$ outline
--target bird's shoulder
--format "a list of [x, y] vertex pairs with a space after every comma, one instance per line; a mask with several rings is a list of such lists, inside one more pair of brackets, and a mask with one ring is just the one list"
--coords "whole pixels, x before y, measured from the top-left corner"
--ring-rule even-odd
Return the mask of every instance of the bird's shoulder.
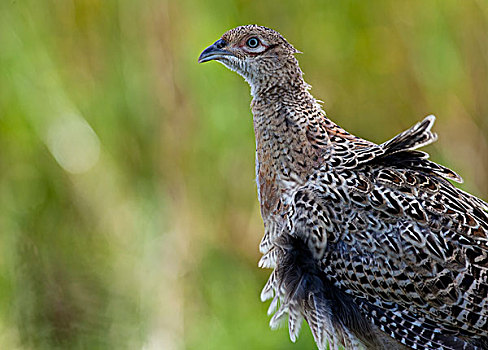
[[328, 145], [330, 155], [329, 164], [335, 168], [343, 168], [352, 169], [366, 163], [380, 163], [388, 165], [394, 165], [418, 169], [438, 175], [458, 182], [462, 182], [461, 177], [451, 170], [445, 167], [428, 160], [429, 156], [427, 153], [419, 151], [417, 149], [437, 141], [437, 135], [431, 129], [435, 121], [434, 115], [429, 115], [421, 121], [387, 141], [381, 144], [374, 143], [351, 134], [331, 121], [327, 120], [325, 122], [330, 141]]

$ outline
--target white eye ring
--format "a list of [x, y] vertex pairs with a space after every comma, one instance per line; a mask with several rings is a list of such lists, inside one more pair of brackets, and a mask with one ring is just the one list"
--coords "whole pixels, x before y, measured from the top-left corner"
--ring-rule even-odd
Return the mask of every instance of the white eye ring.
[[250, 48], [254, 48], [258, 47], [260, 43], [259, 39], [255, 37], [251, 37], [246, 41], [246, 45]]

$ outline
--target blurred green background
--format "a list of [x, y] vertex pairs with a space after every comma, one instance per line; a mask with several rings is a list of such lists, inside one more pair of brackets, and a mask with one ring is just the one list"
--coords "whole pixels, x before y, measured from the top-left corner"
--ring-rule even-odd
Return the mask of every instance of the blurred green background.
[[439, 141], [428, 149], [434, 159], [453, 168], [465, 178], [464, 189], [488, 199], [488, 1], [315, 1], [141, 0], [2, 0], [0, 10], [0, 349], [313, 349], [312, 340], [307, 326], [295, 346], [289, 341], [286, 328], [273, 332], [268, 329], [267, 305], [258, 300], [269, 271], [257, 269], [258, 245], [262, 232], [254, 180], [254, 141], [247, 83], [217, 63], [196, 64], [199, 53], [228, 29], [241, 24], [257, 23], [280, 30], [303, 54], [298, 57], [315, 96], [323, 100], [331, 118], [353, 133], [381, 143], [430, 113], [436, 114]]

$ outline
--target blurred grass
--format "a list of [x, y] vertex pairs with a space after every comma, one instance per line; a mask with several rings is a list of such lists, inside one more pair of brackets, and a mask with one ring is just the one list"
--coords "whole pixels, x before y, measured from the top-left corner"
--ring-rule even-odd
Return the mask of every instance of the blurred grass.
[[249, 91], [244, 81], [218, 64], [196, 65], [198, 53], [230, 27], [250, 23], [266, 25], [281, 31], [303, 54], [299, 58], [316, 97], [323, 99], [330, 117], [341, 125], [362, 137], [381, 142], [430, 113], [435, 113], [440, 141], [429, 149], [434, 159], [460, 172], [467, 182], [462, 187], [486, 199], [488, 195], [488, 1], [378, 1], [373, 4], [355, 1], [277, 1], [261, 2], [209, 0], [156, 1], [102, 0], [7, 0], [0, 2], [0, 320], [0, 349], [313, 349], [309, 328], [305, 326], [297, 345], [289, 342], [286, 329], [271, 333], [267, 326], [266, 305], [259, 302], [259, 294], [269, 272], [257, 269], [257, 247], [262, 231], [253, 179], [254, 143], [249, 103]]

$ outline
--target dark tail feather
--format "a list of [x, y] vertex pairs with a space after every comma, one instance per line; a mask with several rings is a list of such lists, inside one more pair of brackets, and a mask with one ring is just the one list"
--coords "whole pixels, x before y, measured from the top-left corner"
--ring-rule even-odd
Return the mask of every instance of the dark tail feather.
[[399, 134], [390, 140], [380, 145], [385, 150], [385, 154], [392, 154], [399, 151], [412, 150], [416, 149], [434, 142], [437, 140], [437, 135], [430, 131], [435, 121], [435, 116], [429, 115], [422, 121], [405, 131]]
[[422, 121], [391, 139], [380, 145], [384, 153], [378, 157], [375, 158], [371, 161], [380, 163], [383, 162], [392, 165], [400, 166], [421, 171], [435, 174], [444, 178], [459, 182], [463, 181], [461, 177], [452, 170], [428, 160], [429, 155], [424, 152], [416, 151], [416, 149], [434, 142], [437, 140], [437, 135], [431, 131], [435, 121], [435, 116], [429, 115]]
[[279, 251], [276, 267], [268, 284], [263, 291], [266, 296], [270, 296], [269, 291], [269, 286], [273, 286], [276, 294], [270, 308], [272, 312], [280, 299], [281, 305], [271, 320], [270, 324], [274, 329], [282, 319], [288, 314], [290, 337], [294, 342], [297, 337], [303, 317], [309, 325], [319, 349], [326, 349], [329, 342], [329, 348], [334, 349], [342, 345], [346, 348], [375, 347], [377, 340], [370, 323], [361, 313], [352, 299], [334, 286], [319, 269], [308, 248], [300, 239], [285, 234], [276, 241]]

